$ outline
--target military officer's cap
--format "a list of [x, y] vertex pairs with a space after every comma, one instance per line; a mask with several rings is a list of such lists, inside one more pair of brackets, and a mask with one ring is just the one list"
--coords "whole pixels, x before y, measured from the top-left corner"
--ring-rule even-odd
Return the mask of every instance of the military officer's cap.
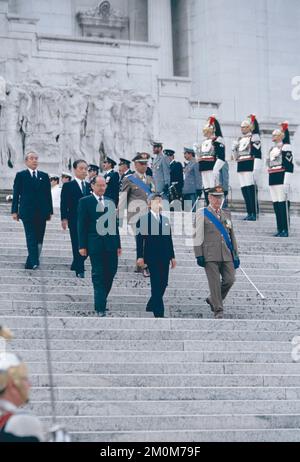
[[50, 181], [54, 180], [59, 181], [59, 175], [55, 174], [49, 174]]
[[97, 173], [97, 175], [99, 171], [99, 167], [98, 166], [93, 164], [89, 164], [88, 169], [89, 172], [92, 171]]
[[122, 165], [126, 165], [129, 169], [131, 161], [123, 158], [120, 158], [119, 166]]
[[209, 189], [208, 192], [209, 195], [220, 196], [224, 195], [224, 191], [222, 187], [223, 186], [218, 185], [213, 188]]
[[111, 158], [110, 157], [106, 157], [105, 161], [103, 161], [109, 163], [113, 166], [111, 167], [115, 167], [116, 166], [116, 162]]
[[147, 163], [149, 161], [150, 155], [148, 153], [144, 152], [139, 153], [139, 151], [133, 159], [133, 162], [138, 162]]
[[152, 141], [151, 140], [151, 145], [154, 147], [162, 147], [163, 145], [163, 143], [162, 142]]
[[193, 155], [194, 157], [195, 155], [195, 153], [193, 148], [184, 147], [184, 153], [188, 153]]
[[175, 153], [175, 151], [171, 149], [166, 149], [163, 151], [166, 156], [173, 156]]
[[62, 177], [70, 178], [71, 180], [72, 176], [70, 173], [66, 172], [62, 172], [61, 174], [61, 178]]

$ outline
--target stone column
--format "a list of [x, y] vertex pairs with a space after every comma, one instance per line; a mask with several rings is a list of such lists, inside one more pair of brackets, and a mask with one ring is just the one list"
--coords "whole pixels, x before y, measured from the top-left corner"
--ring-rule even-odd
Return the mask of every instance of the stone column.
[[159, 56], [159, 77], [163, 78], [172, 77], [173, 75], [173, 55], [172, 32], [171, 0], [148, 0], [148, 41], [151, 43], [160, 45]]

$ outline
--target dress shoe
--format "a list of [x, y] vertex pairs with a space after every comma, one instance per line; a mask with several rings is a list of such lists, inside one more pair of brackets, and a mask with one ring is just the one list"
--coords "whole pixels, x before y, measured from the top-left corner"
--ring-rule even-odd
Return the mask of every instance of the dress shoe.
[[217, 319], [223, 319], [223, 311], [217, 311], [216, 313], [215, 311], [214, 318]]
[[143, 273], [143, 275], [145, 278], [150, 277], [150, 273], [148, 268], [144, 268]]
[[84, 279], [85, 277], [84, 273], [85, 272], [81, 273], [76, 272], [76, 276], [77, 278], [81, 278]]
[[214, 309], [211, 303], [209, 298], [205, 298], [207, 299], [205, 300], [207, 304], [211, 305], [210, 306], [211, 311], [214, 312]]
[[288, 231], [284, 230], [280, 232], [277, 237], [288, 237], [289, 236]]
[[98, 311], [97, 313], [96, 311], [96, 315], [99, 317], [106, 317], [106, 312], [104, 311]]

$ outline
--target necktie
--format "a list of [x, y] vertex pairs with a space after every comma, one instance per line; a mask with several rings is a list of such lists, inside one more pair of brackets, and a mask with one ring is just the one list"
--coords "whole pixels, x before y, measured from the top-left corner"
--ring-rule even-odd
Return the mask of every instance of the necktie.
[[81, 183], [82, 190], [82, 194], [85, 195], [86, 190], [85, 187], [85, 183], [83, 180]]
[[103, 196], [102, 196], [100, 197], [99, 198], [99, 203], [101, 207], [102, 211], [104, 211], [105, 206], [103, 198]]
[[37, 180], [37, 172], [35, 171], [34, 170], [32, 175], [34, 180]]

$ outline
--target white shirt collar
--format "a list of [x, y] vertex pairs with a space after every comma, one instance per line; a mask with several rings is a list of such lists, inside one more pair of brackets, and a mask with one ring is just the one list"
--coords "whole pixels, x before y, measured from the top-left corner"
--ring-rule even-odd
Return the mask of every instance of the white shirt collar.
[[159, 221], [160, 217], [160, 216], [159, 212], [158, 214], [154, 213], [152, 209], [150, 211], [155, 218], [155, 219]]
[[85, 180], [80, 180], [79, 178], [75, 177], [74, 178], [78, 184], [81, 190], [82, 190], [82, 181], [85, 182]]
[[105, 174], [108, 174], [114, 170], [112, 169], [111, 169], [107, 171], [106, 170]]
[[28, 167], [27, 169], [28, 169], [31, 175], [32, 176], [33, 176], [33, 172], [35, 171], [37, 175], [38, 170], [36, 169], [37, 170], [33, 170]]
[[[98, 202], [100, 200], [100, 196], [96, 195], [94, 192], [92, 193], [93, 195], [96, 199]], [[101, 202], [104, 202], [104, 196], [102, 196], [102, 198]]]

